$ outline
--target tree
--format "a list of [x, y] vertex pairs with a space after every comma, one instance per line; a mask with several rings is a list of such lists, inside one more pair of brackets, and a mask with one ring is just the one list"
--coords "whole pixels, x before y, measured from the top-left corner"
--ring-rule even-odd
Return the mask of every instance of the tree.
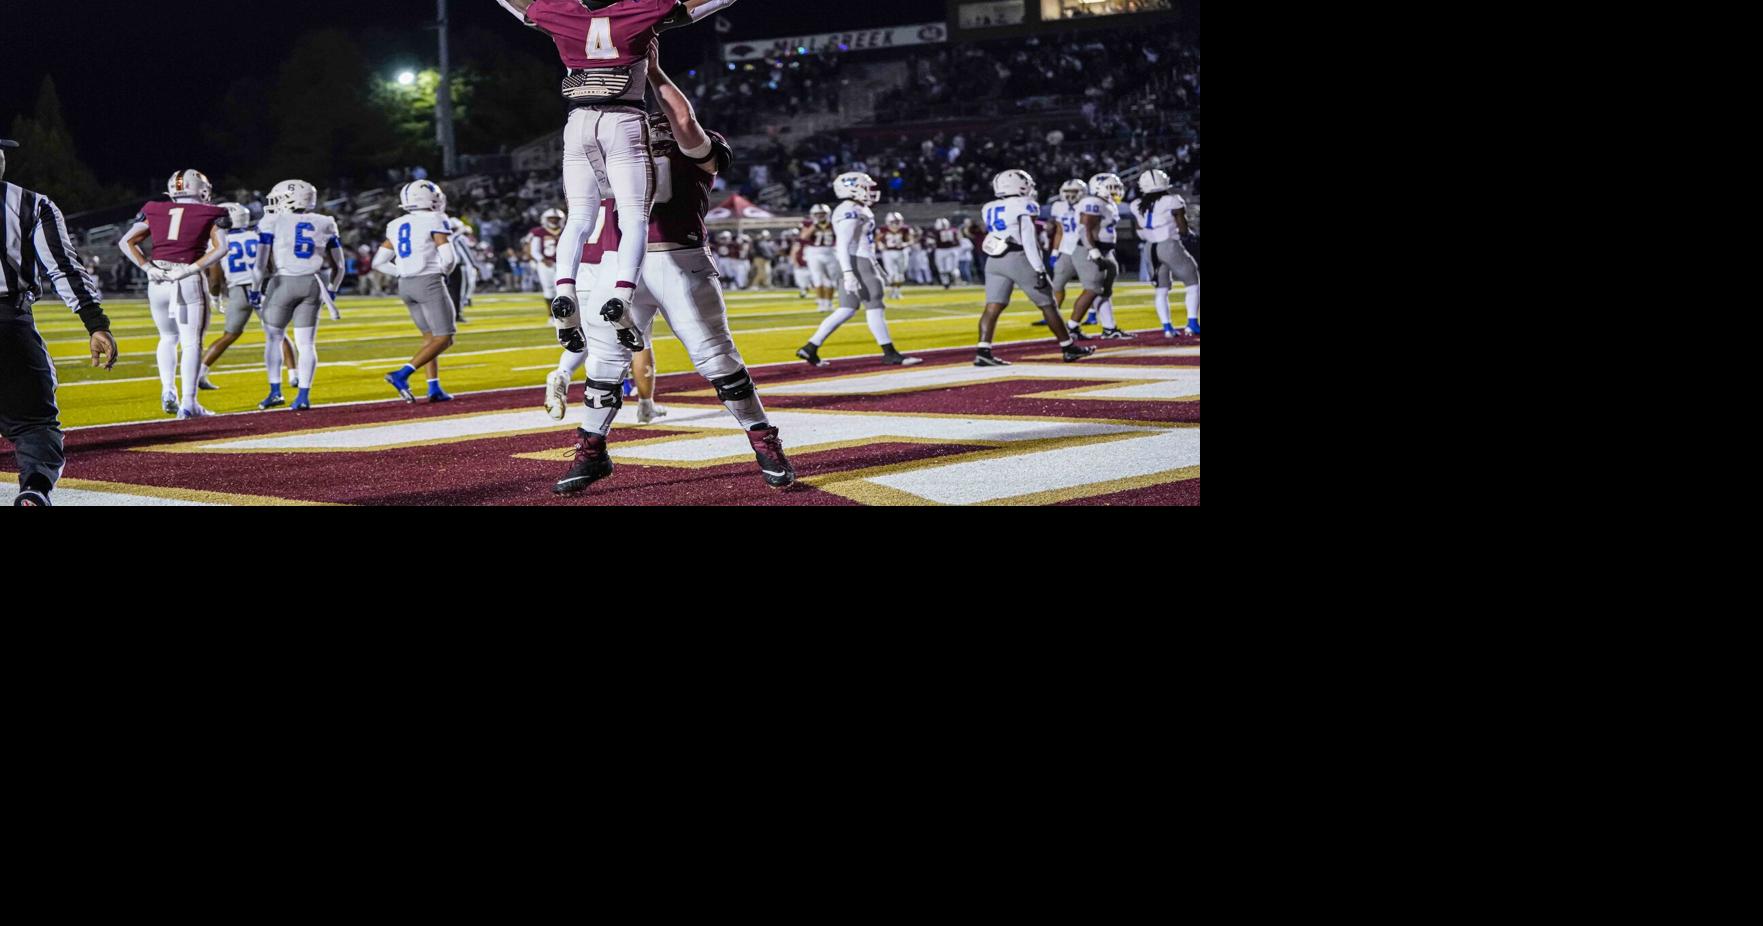
[[127, 191], [103, 186], [89, 168], [78, 158], [74, 143], [66, 124], [59, 96], [52, 78], [46, 75], [40, 87], [33, 115], [15, 117], [10, 136], [21, 144], [21, 150], [9, 162], [9, 180], [51, 196], [67, 213], [76, 213], [105, 206], [125, 197]]

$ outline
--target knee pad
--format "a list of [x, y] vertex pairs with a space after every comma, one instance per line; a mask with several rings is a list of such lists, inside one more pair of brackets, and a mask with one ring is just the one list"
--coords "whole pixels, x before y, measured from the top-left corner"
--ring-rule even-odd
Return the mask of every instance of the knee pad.
[[744, 367], [736, 373], [728, 376], [712, 378], [710, 381], [715, 388], [719, 399], [725, 402], [742, 401], [752, 397], [756, 392], [756, 387]]
[[619, 409], [623, 406], [622, 383], [603, 382], [590, 379], [586, 384], [585, 399], [589, 408], [600, 409]]

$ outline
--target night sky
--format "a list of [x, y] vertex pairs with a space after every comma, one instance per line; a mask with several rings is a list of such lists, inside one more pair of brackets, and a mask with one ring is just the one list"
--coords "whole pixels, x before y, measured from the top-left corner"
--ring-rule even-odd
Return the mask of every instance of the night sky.
[[[238, 75], [254, 69], [273, 75], [298, 34], [312, 28], [344, 26], [384, 56], [387, 77], [407, 68], [436, 65], [435, 35], [422, 27], [435, 17], [433, 0], [231, 0], [137, 0], [97, 3], [68, 0], [0, 0], [0, 136], [9, 130], [16, 114], [32, 110], [43, 74], [53, 75], [80, 156], [105, 181], [127, 181], [142, 173], [137, 162], [145, 145], [164, 156], [186, 147], [193, 167], [205, 158], [201, 133], [193, 129]], [[671, 33], [664, 42], [664, 60], [671, 70], [697, 63], [715, 42], [941, 20], [947, 15], [944, 0], [888, 0], [882, 3], [849, 3], [818, 0], [743, 0], [727, 14], [736, 29], [719, 36], [708, 22]], [[556, 65], [556, 49], [542, 34], [522, 28], [492, 0], [451, 0], [455, 31], [476, 27], [501, 30]], [[533, 87], [534, 93], [556, 95], [555, 84]], [[216, 165], [202, 165], [211, 175], [222, 172]]]

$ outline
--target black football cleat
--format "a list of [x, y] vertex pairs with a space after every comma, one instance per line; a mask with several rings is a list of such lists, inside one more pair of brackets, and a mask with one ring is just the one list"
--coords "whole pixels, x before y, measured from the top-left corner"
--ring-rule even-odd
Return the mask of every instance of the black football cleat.
[[1079, 361], [1092, 355], [1096, 352], [1096, 348], [1074, 344], [1062, 348], [1063, 360], [1068, 363]]
[[885, 364], [897, 366], [910, 366], [922, 363], [922, 359], [902, 354], [891, 344], [884, 347], [883, 360]]
[[1137, 337], [1131, 333], [1119, 328], [1104, 328], [1101, 336], [1103, 340], [1133, 340]]
[[829, 365], [819, 357], [817, 346], [811, 343], [804, 346], [796, 352], [796, 356], [810, 365], [817, 368]]
[[773, 488], [786, 488], [795, 482], [796, 474], [784, 451], [777, 427], [766, 427], [748, 432], [748, 436], [764, 479]]
[[976, 356], [974, 362], [974, 366], [979, 367], [1000, 367], [1012, 365], [1011, 362], [1003, 360], [994, 356], [990, 350], [983, 349], [976, 352]]
[[573, 467], [554, 485], [554, 495], [572, 495], [584, 491], [594, 483], [613, 475], [614, 465], [607, 451], [605, 437], [578, 429], [578, 441], [575, 447]]
[[1082, 331], [1081, 326], [1069, 326], [1069, 332], [1072, 338], [1077, 341], [1083, 341], [1092, 340], [1094, 337]]

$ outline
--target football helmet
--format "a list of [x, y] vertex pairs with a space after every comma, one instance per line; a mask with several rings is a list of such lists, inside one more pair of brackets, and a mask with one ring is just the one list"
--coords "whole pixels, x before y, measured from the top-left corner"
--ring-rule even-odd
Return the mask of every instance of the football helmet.
[[862, 205], [870, 205], [879, 200], [880, 193], [876, 183], [870, 175], [860, 172], [848, 172], [838, 176], [833, 182], [833, 192], [841, 200], [855, 201]]
[[887, 215], [886, 220], [887, 225], [891, 228], [897, 230], [905, 226], [905, 219], [903, 214], [896, 212]]
[[832, 210], [830, 206], [823, 204], [818, 204], [812, 207], [809, 214], [812, 220], [817, 224], [823, 224], [830, 220], [832, 214]]
[[567, 214], [557, 209], [550, 209], [543, 213], [540, 224], [547, 229], [555, 232], [563, 228], [567, 221]]
[[1099, 173], [1090, 179], [1090, 190], [1091, 194], [1106, 201], [1117, 204], [1123, 201], [1126, 193], [1124, 182], [1114, 173]]
[[942, 231], [949, 230], [952, 226], [950, 220], [947, 218], [938, 218], [935, 222], [935, 229], [938, 231]]
[[1168, 191], [1172, 186], [1171, 179], [1165, 171], [1154, 169], [1143, 172], [1138, 181], [1139, 189], [1142, 195]]
[[193, 199], [202, 203], [211, 203], [212, 185], [205, 175], [195, 170], [184, 170], [172, 175], [168, 182], [167, 193], [174, 201]]
[[734, 235], [732, 231], [725, 230], [718, 232], [716, 240], [721, 244], [729, 244], [734, 242]]
[[1074, 206], [1088, 193], [1088, 186], [1082, 179], [1072, 179], [1061, 185], [1060, 192], [1061, 197], [1069, 204]]
[[400, 204], [403, 209], [410, 212], [419, 211], [440, 211], [445, 201], [444, 194], [437, 184], [426, 180], [419, 180], [404, 186], [400, 194]]
[[302, 180], [286, 180], [276, 186], [270, 196], [281, 198], [283, 209], [289, 211], [304, 211], [314, 209], [317, 204], [317, 189], [311, 184]]
[[252, 223], [250, 211], [246, 206], [236, 203], [225, 203], [219, 206], [227, 211], [232, 229], [237, 230], [247, 229], [251, 227]]
[[1024, 196], [1033, 197], [1035, 192], [1035, 181], [1028, 172], [1017, 169], [1011, 169], [998, 174], [993, 181], [995, 194], [1001, 198]]

